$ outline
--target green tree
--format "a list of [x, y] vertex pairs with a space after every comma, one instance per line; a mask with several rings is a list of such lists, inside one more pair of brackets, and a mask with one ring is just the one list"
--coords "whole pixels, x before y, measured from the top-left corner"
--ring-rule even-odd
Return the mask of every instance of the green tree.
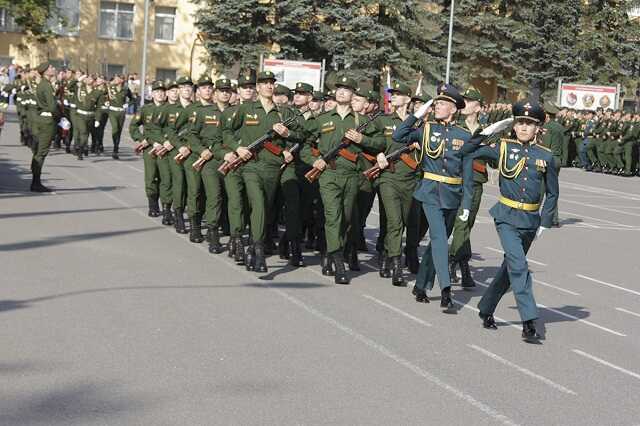
[[0, 0], [0, 8], [6, 9], [20, 29], [40, 42], [44, 42], [55, 35], [50, 28], [51, 19], [62, 19], [57, 16], [56, 0]]

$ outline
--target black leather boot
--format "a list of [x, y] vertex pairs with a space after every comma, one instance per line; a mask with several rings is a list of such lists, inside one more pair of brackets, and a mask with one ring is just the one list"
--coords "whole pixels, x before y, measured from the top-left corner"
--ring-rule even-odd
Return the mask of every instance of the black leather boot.
[[459, 281], [457, 274], [457, 263], [453, 258], [452, 256], [449, 256], [449, 269], [450, 279], [451, 283], [458, 283]]
[[163, 203], [163, 213], [162, 224], [165, 225], [169, 226], [174, 224], [174, 220], [173, 215], [171, 209], [171, 204], [169, 203]]
[[415, 297], [416, 302], [421, 303], [430, 303], [430, 302], [429, 298], [428, 298], [425, 290], [417, 288], [418, 287], [414, 285], [413, 290], [412, 288], [412, 293]]
[[244, 258], [245, 267], [247, 271], [254, 271], [255, 269], [255, 250], [253, 245], [249, 245], [246, 250]]
[[345, 268], [344, 261], [342, 255], [339, 251], [331, 254], [331, 260], [335, 267], [335, 271], [334, 282], [337, 284], [343, 284], [345, 285], [350, 283], [350, 281]]
[[289, 259], [289, 252], [290, 250], [289, 245], [289, 241], [285, 233], [281, 236], [279, 240], [278, 247], [279, 258], [283, 260]]
[[453, 303], [451, 296], [451, 287], [445, 287], [441, 292], [441, 296], [440, 307], [443, 308], [443, 312], [446, 313], [456, 313], [454, 304]]
[[207, 235], [207, 240], [209, 244], [208, 249], [210, 253], [214, 254], [218, 254], [222, 252], [222, 246], [220, 243], [218, 231], [217, 226], [209, 225]]
[[475, 287], [476, 285], [471, 275], [469, 266], [468, 261], [460, 261], [459, 264], [462, 277], [461, 282], [461, 286], [465, 289], [470, 289]]
[[347, 250], [348, 260], [348, 264], [349, 270], [354, 271], [360, 271], [360, 267], [358, 259], [358, 251], [356, 246], [350, 246]]
[[289, 245], [290, 250], [289, 253], [289, 262], [288, 262], [290, 266], [299, 267], [303, 267], [305, 266], [300, 242], [296, 241], [291, 241]]
[[379, 276], [382, 278], [390, 278], [391, 276], [390, 265], [390, 260], [385, 251], [384, 251], [380, 253], [380, 257]]
[[236, 250], [236, 238], [234, 237], [230, 237], [228, 245], [228, 254], [227, 254], [229, 258], [233, 258]]
[[320, 256], [321, 271], [323, 276], [331, 276], [335, 275], [335, 274], [332, 263], [330, 255], [329, 257], [326, 253], [321, 253]]
[[75, 150], [77, 157], [78, 160], [83, 160], [83, 148], [81, 147], [76, 147]]
[[540, 337], [536, 331], [534, 322], [533, 320], [523, 321], [523, 326], [522, 337], [525, 342], [535, 344], [540, 343]]
[[184, 220], [183, 211], [183, 209], [176, 209], [174, 213], [175, 217], [175, 229], [177, 233], [182, 234], [186, 234], [187, 232]]
[[486, 329], [490, 329], [497, 330], [497, 326], [494, 318], [492, 314], [485, 314], [481, 312], [480, 311], [479, 316], [483, 321], [483, 327]]
[[239, 237], [234, 237], [235, 243], [234, 260], [237, 264], [241, 265], [244, 263], [245, 257], [244, 243], [242, 238], [241, 236]]
[[51, 192], [51, 190], [43, 185], [41, 182], [41, 173], [37, 166], [33, 167], [32, 168], [32, 174], [33, 172], [32, 182], [30, 188], [31, 192], [35, 192], [42, 193]]
[[114, 142], [113, 147], [112, 158], [116, 160], [120, 159], [119, 158], [119, 154], [118, 156], [119, 150], [119, 143], [115, 141]]
[[255, 272], [266, 273], [267, 271], [267, 267], [265, 257], [265, 253], [263, 244], [257, 242], [254, 246], [255, 257], [254, 260], [254, 268]]
[[403, 273], [402, 269], [401, 258], [400, 256], [396, 256], [391, 258], [392, 270], [391, 275], [392, 281], [392, 285], [401, 287], [405, 287], [406, 283], [403, 277]]
[[196, 243], [200, 243], [204, 241], [204, 237], [201, 232], [201, 215], [196, 214], [192, 216], [191, 221], [190, 237], [189, 238], [191, 242]]
[[148, 208], [149, 206], [148, 215], [150, 217], [156, 217], [160, 216], [160, 211], [158, 201], [158, 196], [150, 196], [152, 197], [148, 197]]

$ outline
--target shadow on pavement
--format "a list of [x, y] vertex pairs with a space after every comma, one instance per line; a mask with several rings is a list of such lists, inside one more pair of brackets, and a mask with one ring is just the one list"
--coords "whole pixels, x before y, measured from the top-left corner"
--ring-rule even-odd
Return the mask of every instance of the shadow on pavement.
[[23, 167], [17, 163], [7, 159], [0, 159], [0, 192], [14, 192], [29, 191], [31, 183], [31, 171]]
[[62, 214], [87, 213], [100, 212], [105, 211], [128, 210], [134, 210], [138, 208], [142, 208], [144, 206], [134, 206], [126, 208], [122, 207], [111, 208], [89, 209], [80, 209], [66, 210], [48, 211], [26, 212], [0, 214], [0, 219], [17, 218], [29, 217], [38, 216], [45, 216]]
[[52, 246], [80, 241], [91, 240], [111, 237], [149, 231], [164, 228], [159, 226], [145, 228], [119, 231], [114, 231], [94, 233], [77, 234], [73, 235], [51, 237], [41, 240], [35, 240], [20, 242], [5, 244], [0, 244], [0, 251], [11, 251], [24, 250]]

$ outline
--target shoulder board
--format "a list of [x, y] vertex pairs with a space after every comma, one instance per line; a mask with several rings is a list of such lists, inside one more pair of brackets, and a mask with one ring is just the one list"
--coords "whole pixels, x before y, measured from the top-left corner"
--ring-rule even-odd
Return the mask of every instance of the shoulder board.
[[515, 139], [503, 138], [502, 139], [501, 137], [500, 142], [511, 143], [513, 143], [522, 145], [522, 143]]
[[542, 149], [551, 153], [552, 153], [552, 150], [551, 149], [544, 146], [538, 143], [536, 144], [534, 144], [538, 147]]

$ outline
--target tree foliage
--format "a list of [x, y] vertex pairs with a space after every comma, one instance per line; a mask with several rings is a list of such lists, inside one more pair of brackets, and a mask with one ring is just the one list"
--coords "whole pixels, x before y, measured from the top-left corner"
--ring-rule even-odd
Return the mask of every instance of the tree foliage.
[[44, 42], [55, 35], [51, 30], [49, 24], [52, 17], [57, 18], [57, 9], [55, 0], [0, 0], [0, 8], [6, 9], [19, 28], [40, 42]]

